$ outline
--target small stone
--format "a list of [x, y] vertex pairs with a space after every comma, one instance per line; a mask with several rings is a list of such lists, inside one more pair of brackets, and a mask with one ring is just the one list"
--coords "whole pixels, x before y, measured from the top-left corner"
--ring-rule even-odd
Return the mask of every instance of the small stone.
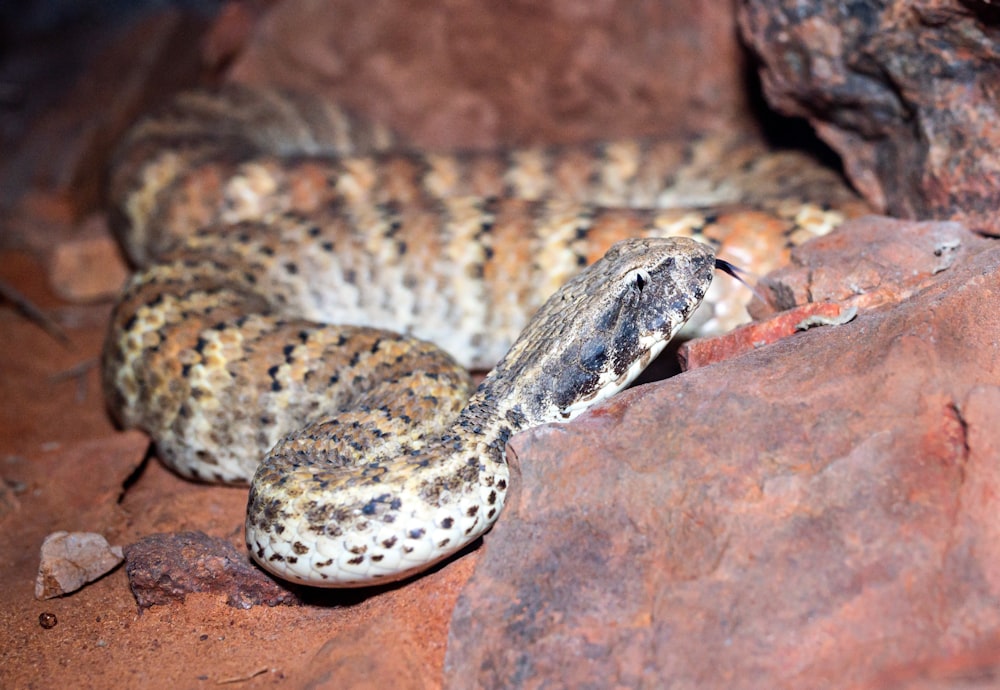
[[70, 593], [110, 572], [123, 561], [122, 547], [109, 545], [103, 536], [93, 533], [59, 531], [49, 535], [42, 544], [39, 570], [36, 582], [35, 595], [38, 600], [48, 599]]
[[246, 551], [223, 539], [211, 537], [199, 531], [151, 535], [125, 547], [126, 569], [130, 587], [141, 611], [156, 605], [183, 602], [188, 593], [209, 592], [225, 594], [229, 606], [245, 609], [261, 604], [270, 606], [299, 604], [296, 594], [280, 585], [252, 564]]
[[39, 615], [39, 623], [42, 628], [47, 630], [55, 627], [58, 622], [56, 615], [50, 612], [44, 612]]

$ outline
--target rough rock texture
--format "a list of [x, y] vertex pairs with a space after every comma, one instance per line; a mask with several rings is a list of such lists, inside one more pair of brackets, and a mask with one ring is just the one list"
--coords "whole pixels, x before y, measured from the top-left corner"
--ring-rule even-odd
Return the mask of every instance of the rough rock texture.
[[391, 0], [303, 0], [278, 3], [256, 26], [230, 72], [234, 80], [282, 84], [322, 91], [399, 129], [411, 142], [424, 147], [494, 147], [509, 142], [563, 142], [610, 136], [681, 133], [709, 128], [748, 126], [744, 54], [737, 40], [733, 2], [706, 3], [695, 0], [608, 0], [586, 3], [563, 0], [536, 2], [496, 3], [456, 0], [443, 3], [402, 3]]
[[[663, 382], [627, 392], [573, 425], [552, 426], [519, 436], [511, 443], [519, 468], [514, 491], [454, 612], [446, 661], [447, 687], [539, 687], [556, 682], [579, 687], [600, 677], [602, 685], [633, 687], [874, 687], [899, 669], [952, 655], [980, 653], [1000, 626], [1000, 455], [1000, 359], [996, 350], [1000, 337], [1000, 246], [952, 224], [908, 224], [869, 217], [800, 252], [805, 265], [815, 260], [850, 281], [857, 261], [830, 248], [895, 245], [896, 256], [948, 236], [961, 242], [954, 262], [903, 302], [867, 309], [846, 325], [812, 329], [755, 351]], [[1000, 663], [996, 647], [988, 663]]]
[[57, 531], [49, 535], [42, 544], [39, 569], [35, 587], [35, 598], [48, 599], [70, 593], [110, 572], [123, 561], [122, 546], [111, 546], [102, 535], [93, 533]]
[[130, 588], [141, 611], [153, 606], [185, 601], [186, 595], [196, 592], [225, 594], [227, 605], [244, 609], [261, 604], [270, 606], [294, 604], [300, 602], [295, 593], [280, 585], [249, 562], [245, 548], [238, 548], [224, 539], [210, 537], [202, 532], [185, 532], [173, 534], [156, 534], [145, 537], [125, 548], [126, 568]]
[[842, 156], [848, 176], [874, 206], [898, 217], [960, 220], [973, 229], [1000, 233], [1000, 222], [994, 212], [1000, 202], [1000, 129], [994, 126], [1000, 117], [997, 94], [1000, 87], [1000, 44], [996, 39], [1000, 14], [995, 3], [953, 0], [860, 0], [804, 3], [798, 0], [746, 0], [741, 4], [740, 21], [744, 36], [763, 63], [761, 74], [766, 98], [779, 112], [807, 117], [824, 139]]
[[[860, 244], [856, 234], [845, 232], [828, 235], [792, 251], [789, 264], [771, 273], [760, 281], [757, 289], [770, 296], [770, 305], [765, 309], [757, 302], [750, 305], [754, 318], [763, 318], [769, 311], [783, 310], [806, 304], [835, 302], [843, 306], [867, 309], [900, 302], [936, 281], [935, 276], [950, 269], [969, 248], [983, 246], [983, 242], [957, 222], [931, 222], [912, 224], [900, 221], [879, 221], [879, 231]], [[894, 229], [904, 236], [895, 237]]]

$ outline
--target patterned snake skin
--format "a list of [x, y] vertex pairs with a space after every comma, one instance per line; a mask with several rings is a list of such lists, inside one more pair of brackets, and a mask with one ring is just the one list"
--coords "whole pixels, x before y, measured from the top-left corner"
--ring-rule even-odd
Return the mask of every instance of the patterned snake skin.
[[[260, 565], [283, 578], [317, 586], [359, 586], [406, 577], [461, 549], [489, 528], [499, 515], [508, 479], [503, 445], [517, 431], [551, 421], [565, 421], [628, 384], [685, 322], [696, 333], [724, 331], [747, 318], [737, 300], [747, 294], [733, 281], [710, 281], [716, 254], [759, 274], [783, 262], [790, 247], [867, 210], [834, 174], [797, 153], [774, 153], [745, 138], [726, 136], [680, 141], [631, 141], [496, 153], [431, 154], [401, 151], [389, 132], [308, 96], [231, 86], [217, 93], [189, 93], [131, 130], [110, 178], [116, 230], [128, 256], [140, 267], [121, 296], [106, 343], [103, 369], [107, 399], [122, 425], [150, 432], [164, 461], [184, 477], [223, 482], [252, 482], [247, 519], [247, 546]], [[487, 369], [499, 363], [474, 395], [463, 367]]]

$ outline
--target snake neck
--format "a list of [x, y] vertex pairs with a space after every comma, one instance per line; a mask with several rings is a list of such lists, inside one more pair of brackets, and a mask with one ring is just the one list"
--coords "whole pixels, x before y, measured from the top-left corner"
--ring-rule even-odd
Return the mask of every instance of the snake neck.
[[527, 420], [517, 410], [517, 405], [496, 396], [495, 388], [488, 379], [477, 390], [452, 426], [451, 431], [453, 435], [468, 442], [483, 458], [485, 462], [500, 465], [506, 465], [504, 454], [507, 441], [516, 433], [528, 427]]

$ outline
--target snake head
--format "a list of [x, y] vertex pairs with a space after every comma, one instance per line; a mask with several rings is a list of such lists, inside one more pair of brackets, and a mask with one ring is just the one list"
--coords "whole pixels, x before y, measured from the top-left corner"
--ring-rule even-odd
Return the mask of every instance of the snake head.
[[655, 358], [698, 307], [711, 282], [716, 265], [713, 248], [689, 238], [638, 238], [618, 242], [600, 259], [568, 282], [542, 306], [491, 377], [512, 381], [510, 385], [521, 388], [512, 399], [523, 401], [520, 412], [533, 423], [566, 421], [628, 386]]

